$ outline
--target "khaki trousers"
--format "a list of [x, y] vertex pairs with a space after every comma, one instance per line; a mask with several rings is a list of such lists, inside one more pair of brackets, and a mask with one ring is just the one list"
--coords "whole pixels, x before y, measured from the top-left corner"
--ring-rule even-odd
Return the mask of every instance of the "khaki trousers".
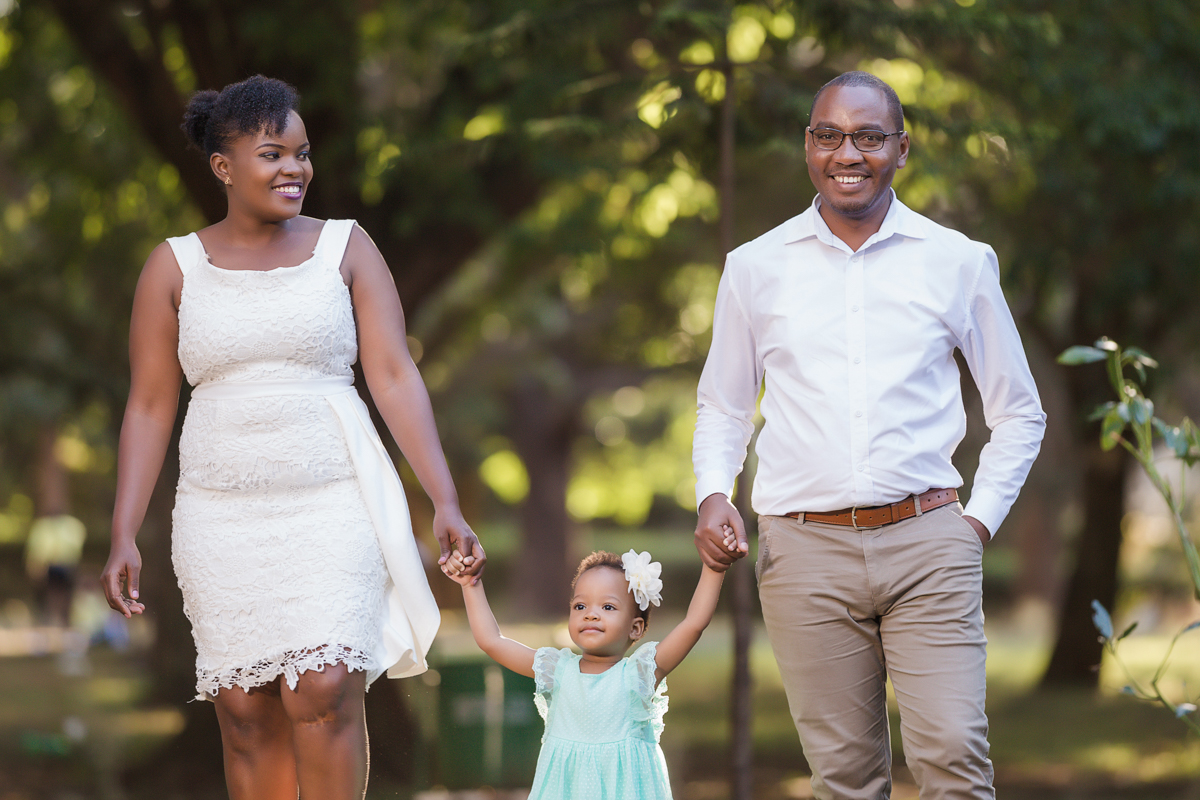
[[924, 800], [991, 800], [994, 796], [984, 704], [986, 645], [983, 629], [981, 562], [983, 546], [955, 503], [873, 531], [798, 521], [786, 517], [760, 516], [757, 574], [766, 627], [819, 800], [887, 800], [891, 791], [891, 759], [885, 680], [890, 674], [899, 706], [904, 754]]

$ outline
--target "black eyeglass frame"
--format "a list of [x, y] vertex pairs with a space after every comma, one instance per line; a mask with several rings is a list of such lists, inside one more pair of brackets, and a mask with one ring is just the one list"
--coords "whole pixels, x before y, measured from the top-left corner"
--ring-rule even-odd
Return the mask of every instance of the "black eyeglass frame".
[[[861, 152], [878, 152], [886, 146], [886, 139], [891, 136], [896, 136], [906, 133], [904, 129], [890, 133], [874, 129], [864, 129], [847, 133], [837, 129], [824, 127], [815, 129], [810, 126], [805, 129], [812, 136], [814, 148], [825, 151], [835, 151], [840, 149], [846, 138], [849, 137], [854, 147]], [[884, 140], [879, 147], [873, 150], [868, 150], [861, 147], [854, 137], [859, 135], [868, 133], [882, 135]], [[816, 131], [822, 131], [839, 134], [841, 138], [835, 147], [824, 147], [819, 144], [816, 138]]]

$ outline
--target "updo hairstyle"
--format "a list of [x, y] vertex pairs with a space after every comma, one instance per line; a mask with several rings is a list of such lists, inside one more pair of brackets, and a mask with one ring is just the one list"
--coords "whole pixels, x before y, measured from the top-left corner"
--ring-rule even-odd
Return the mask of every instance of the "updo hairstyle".
[[241, 136], [263, 132], [272, 136], [280, 134], [287, 125], [289, 112], [298, 109], [299, 95], [295, 88], [281, 80], [257, 75], [242, 81], [225, 86], [221, 91], [207, 90], [197, 92], [190, 98], [181, 127], [192, 146], [210, 156], [214, 153], [225, 152], [230, 143]]
[[[620, 555], [606, 551], [594, 551], [583, 559], [579, 565], [571, 584], [573, 592], [579, 579], [586, 572], [595, 568], [609, 568], [617, 570], [624, 577], [624, 564]], [[634, 617], [643, 619], [644, 625], [648, 628], [650, 612], [653, 606], [648, 604], [647, 609], [641, 609], [630, 594], [630, 599], [634, 604], [635, 613]]]

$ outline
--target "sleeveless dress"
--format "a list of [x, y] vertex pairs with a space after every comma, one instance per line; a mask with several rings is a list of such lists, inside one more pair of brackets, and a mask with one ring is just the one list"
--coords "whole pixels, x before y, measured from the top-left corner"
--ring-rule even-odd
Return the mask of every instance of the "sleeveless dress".
[[332, 220], [325, 222], [311, 258], [297, 266], [261, 271], [227, 270], [212, 265], [197, 234], [168, 239], [183, 275], [179, 320], [178, 359], [193, 390], [180, 439], [180, 474], [173, 517], [172, 559], [197, 648], [197, 699], [209, 699], [224, 687], [253, 688], [281, 676], [294, 689], [299, 673], [339, 663], [367, 673], [368, 684], [384, 672], [395, 678], [425, 671], [425, 656], [439, 625], [439, 614], [422, 567], [399, 478], [351, 381], [358, 343], [351, 300], [339, 269], [355, 221]]
[[534, 657], [535, 703], [546, 725], [529, 800], [672, 800], [665, 758], [658, 744], [668, 704], [665, 679], [655, 688], [656, 642], [649, 642], [601, 674], [582, 674], [579, 669], [581, 656], [566, 649], [539, 648]]

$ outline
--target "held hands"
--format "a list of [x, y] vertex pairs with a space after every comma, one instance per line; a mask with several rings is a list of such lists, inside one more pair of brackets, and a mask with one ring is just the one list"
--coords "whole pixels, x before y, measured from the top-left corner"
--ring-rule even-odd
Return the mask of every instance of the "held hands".
[[470, 574], [467, 569], [474, 560], [472, 556], [464, 554], [455, 550], [441, 567], [442, 572], [449, 578], [465, 588], [476, 584], [481, 580], [478, 576]]
[[694, 537], [695, 546], [704, 564], [715, 572], [724, 572], [735, 560], [745, 557], [749, 550], [748, 540], [741, 516], [726, 495], [714, 492], [700, 504], [698, 522]]
[[[443, 572], [461, 584], [477, 583], [486, 562], [486, 554], [475, 535], [456, 508], [453, 512], [435, 511], [433, 528], [440, 547], [439, 566]], [[451, 563], [453, 572], [446, 570]]]
[[[144, 613], [145, 605], [138, 601], [141, 563], [140, 553], [131, 541], [128, 545], [118, 546], [114, 545], [107, 562], [101, 574], [101, 582], [109, 606], [129, 618], [134, 614]], [[122, 583], [128, 587], [130, 598], [124, 597], [122, 593]]]

